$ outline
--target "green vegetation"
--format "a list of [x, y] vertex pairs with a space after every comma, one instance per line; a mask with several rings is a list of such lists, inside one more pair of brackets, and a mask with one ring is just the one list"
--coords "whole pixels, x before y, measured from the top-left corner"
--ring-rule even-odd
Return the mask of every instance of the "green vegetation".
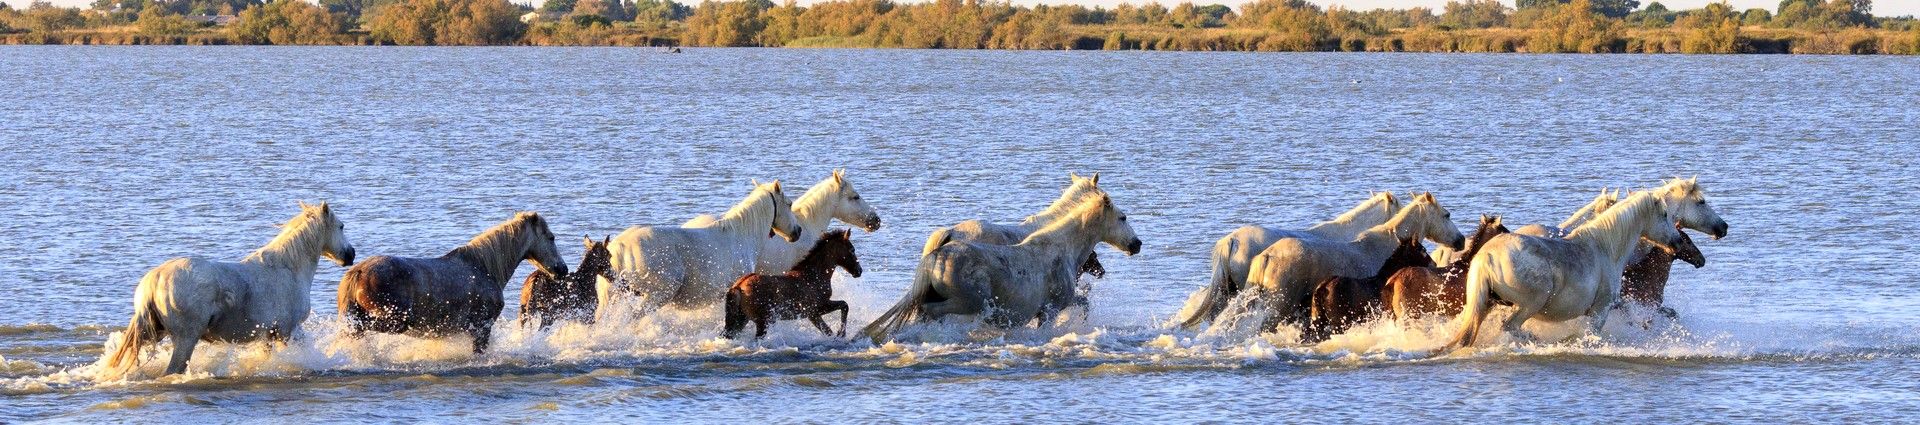
[[[0, 3], [0, 43], [144, 44], [149, 43], [220, 44], [578, 45], [1020, 49], [1247, 51], [1304, 51], [1745, 53], [1920, 54], [1920, 23], [1912, 17], [1875, 17], [1871, 0], [1782, 0], [1777, 8], [1739, 11], [1722, 2], [1691, 10], [1673, 10], [1658, 1], [1622, 0], [1517, 0], [1513, 8], [1498, 0], [1455, 0], [1437, 11], [1425, 8], [1357, 10], [1319, 6], [1304, 0], [1256, 0], [1233, 7], [1220, 4], [1125, 3], [1109, 8], [1068, 4], [1027, 6], [976, 0], [930, 0], [910, 4], [888, 0], [826, 0], [803, 7], [791, 0], [704, 0], [695, 6], [670, 0], [543, 0], [538, 4], [517, 5], [505, 0], [317, 0], [318, 5], [300, 0], [97, 0], [90, 9], [62, 8], [37, 1], [20, 10]], [[208, 25], [212, 14], [239, 15], [232, 25]]]

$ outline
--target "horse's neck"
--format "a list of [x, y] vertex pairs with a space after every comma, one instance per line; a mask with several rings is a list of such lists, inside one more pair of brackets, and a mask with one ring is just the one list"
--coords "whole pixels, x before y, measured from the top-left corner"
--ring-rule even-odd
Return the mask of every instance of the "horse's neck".
[[802, 228], [809, 230], [818, 231], [827, 227], [832, 219], [841, 197], [837, 196], [839, 187], [829, 180], [818, 184], [794, 201], [791, 208], [792, 212]]
[[[1648, 211], [1662, 207], [1658, 205], [1627, 205], [1623, 202], [1608, 209], [1609, 220], [1600, 223], [1601, 217], [1595, 217], [1588, 224], [1574, 230], [1566, 238], [1586, 245], [1601, 252], [1610, 262], [1624, 265], [1628, 256], [1636, 246], [1641, 237], [1640, 229], [1649, 225], [1654, 218]], [[1658, 202], [1656, 198], [1646, 197], [1638, 202]]]
[[1379, 216], [1371, 213], [1380, 208], [1370, 200], [1330, 220], [1314, 224], [1306, 230], [1317, 233], [1327, 231], [1351, 234], [1378, 224]]
[[1079, 256], [1083, 258], [1098, 241], [1098, 236], [1090, 231], [1088, 222], [1083, 221], [1073, 225], [1051, 226], [1040, 230], [1032, 234], [1018, 245], [1027, 248], [1031, 253], [1042, 254], [1049, 256]]
[[447, 254], [444, 258], [453, 258], [467, 263], [488, 275], [490, 281], [486, 283], [493, 287], [504, 287], [505, 283], [514, 273], [522, 259], [526, 250], [523, 243], [512, 238], [502, 237], [500, 241], [493, 241], [493, 246], [470, 244], [457, 248]]
[[1578, 226], [1588, 220], [1591, 216], [1595, 214], [1594, 208], [1594, 204], [1590, 203], [1575, 212], [1557, 226], [1562, 233]]
[[717, 219], [712, 227], [719, 229], [731, 239], [738, 241], [743, 240], [760, 240], [769, 229], [774, 212], [774, 203], [759, 204], [759, 199], [773, 195], [756, 190], [749, 198], [743, 201]]
[[1358, 251], [1364, 253], [1371, 258], [1376, 258], [1382, 261], [1391, 256], [1392, 252], [1398, 248], [1400, 235], [1408, 235], [1408, 237], [1417, 237], [1411, 228], [1413, 223], [1403, 215], [1388, 220], [1384, 223], [1371, 227], [1354, 238], [1351, 243]]
[[310, 281], [316, 272], [318, 259], [322, 250], [317, 239], [305, 233], [316, 231], [304, 225], [289, 224], [275, 239], [244, 258], [242, 262], [291, 271], [303, 281]]

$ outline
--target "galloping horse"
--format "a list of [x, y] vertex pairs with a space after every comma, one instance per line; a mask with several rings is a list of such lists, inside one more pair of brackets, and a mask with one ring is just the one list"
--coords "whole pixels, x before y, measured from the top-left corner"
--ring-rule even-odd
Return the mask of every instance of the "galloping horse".
[[[877, 231], [881, 225], [881, 218], [844, 177], [844, 170], [834, 170], [830, 176], [813, 186], [792, 203], [791, 210], [801, 229], [798, 239], [792, 242], [772, 237], [764, 238], [756, 259], [755, 273], [768, 274], [780, 274], [792, 269], [820, 238], [833, 219], [861, 228], [868, 232]], [[703, 214], [686, 223], [684, 227], [707, 227], [718, 221], [716, 217]]]
[[1465, 248], [1444, 267], [1411, 267], [1400, 270], [1389, 277], [1382, 289], [1381, 298], [1396, 320], [1404, 321], [1417, 315], [1440, 313], [1451, 316], [1456, 314], [1464, 302], [1466, 276], [1471, 259], [1488, 240], [1495, 236], [1509, 232], [1498, 216], [1483, 215], [1475, 232], [1468, 240]]
[[1074, 301], [1074, 283], [1092, 246], [1102, 242], [1115, 246], [1130, 256], [1140, 251], [1142, 245], [1123, 213], [1103, 191], [1094, 188], [1065, 215], [1026, 237], [1021, 243], [1009, 246], [970, 242], [950, 242], [922, 257], [908, 292], [901, 301], [863, 329], [863, 333], [876, 342], [881, 342], [910, 320], [931, 321], [950, 314], [985, 314], [988, 325], [1004, 328], [1021, 325], [1037, 319], [1044, 325], [1052, 322], [1055, 313]]
[[1377, 192], [1354, 208], [1328, 221], [1319, 223], [1300, 231], [1277, 229], [1251, 225], [1240, 227], [1217, 241], [1211, 251], [1210, 284], [1188, 298], [1198, 297], [1198, 301], [1187, 303], [1192, 307], [1178, 321], [1182, 329], [1191, 329], [1206, 321], [1213, 320], [1244, 287], [1254, 258], [1274, 243], [1286, 238], [1319, 239], [1343, 242], [1352, 240], [1357, 235], [1392, 218], [1402, 208], [1399, 200], [1390, 192]]
[[1495, 237], [1473, 258], [1468, 274], [1466, 304], [1458, 320], [1464, 321], [1454, 341], [1447, 347], [1462, 347], [1474, 344], [1494, 294], [1519, 308], [1502, 326], [1501, 333], [1517, 331], [1526, 321], [1537, 318], [1556, 322], [1589, 316], [1591, 331], [1596, 335], [1605, 323], [1604, 311], [1618, 301], [1619, 279], [1634, 245], [1643, 239], [1668, 247], [1681, 242], [1676, 222], [1694, 223], [1688, 227], [1703, 228], [1716, 237], [1723, 237], [1728, 226], [1707, 203], [1695, 179], [1676, 179], [1667, 185], [1649, 192], [1637, 192], [1561, 238], [1508, 234]]
[[831, 278], [836, 267], [844, 269], [857, 279], [863, 272], [847, 230], [830, 230], [822, 235], [801, 261], [790, 270], [780, 275], [748, 274], [731, 285], [726, 297], [724, 336], [731, 339], [750, 321], [756, 325], [755, 339], [764, 337], [768, 328], [777, 320], [789, 320], [807, 317], [822, 333], [836, 335], [821, 317], [834, 311], [839, 311], [841, 324], [838, 336], [845, 336], [849, 307], [846, 302], [832, 299]]
[[[923, 256], [947, 243], [959, 241], [999, 245], [1013, 245], [1023, 240], [1033, 232], [1051, 223], [1069, 212], [1084, 195], [1098, 189], [1099, 172], [1085, 178], [1070, 172], [1070, 184], [1054, 202], [1040, 212], [1026, 217], [1016, 225], [1004, 225], [978, 220], [967, 220], [948, 227], [937, 229], [929, 235], [922, 252]], [[1092, 274], [1096, 279], [1105, 277], [1104, 267], [1097, 261], [1097, 255], [1089, 246], [1086, 263], [1082, 265], [1082, 273]]]
[[309, 290], [320, 258], [324, 256], [343, 266], [353, 264], [354, 250], [344, 233], [344, 226], [325, 202], [312, 206], [301, 202], [301, 213], [289, 220], [273, 240], [238, 262], [218, 262], [194, 256], [170, 259], [146, 273], [136, 289], [133, 301], [134, 313], [118, 347], [109, 360], [106, 371], [119, 374], [138, 367], [141, 348], [169, 336], [174, 340], [173, 354], [164, 374], [184, 373], [196, 344], [203, 340], [221, 342], [249, 342], [263, 340], [284, 344], [310, 314]]
[[[1682, 241], [1671, 247], [1662, 247], [1646, 241], [1640, 242], [1629, 256], [1628, 265], [1622, 275], [1621, 299], [1642, 303], [1657, 308], [1660, 313], [1669, 317], [1676, 317], [1677, 313], [1662, 305], [1664, 301], [1664, 287], [1669, 278], [1673, 260], [1685, 261], [1697, 268], [1705, 266], [1705, 258], [1693, 241], [1682, 232]], [[1514, 233], [1535, 236], [1564, 237], [1568, 231], [1605, 210], [1618, 201], [1618, 192], [1603, 191], [1601, 195], [1575, 213], [1556, 227], [1535, 224], [1524, 226]]]
[[799, 237], [802, 230], [778, 181], [757, 185], [754, 191], [710, 225], [702, 227], [637, 226], [628, 228], [615, 237], [609, 245], [613, 277], [598, 279], [596, 287], [598, 302], [596, 320], [606, 319], [616, 304], [627, 296], [637, 296], [639, 304], [629, 312], [641, 317], [669, 304], [681, 308], [696, 308], [720, 303], [730, 284], [738, 277], [754, 271], [762, 243], [770, 230], [792, 242]]
[[338, 290], [339, 311], [349, 322], [349, 333], [356, 336], [368, 331], [438, 337], [463, 331], [473, 338], [473, 352], [482, 354], [489, 345], [492, 326], [504, 306], [503, 289], [521, 262], [530, 260], [543, 272], [564, 276], [568, 270], [554, 243], [554, 236], [543, 217], [531, 212], [520, 212], [514, 217], [481, 233], [466, 244], [439, 257], [425, 258], [377, 256], [349, 269], [343, 277]]
[[1404, 269], [1429, 267], [1433, 264], [1420, 238], [1405, 238], [1373, 276], [1361, 278], [1339, 276], [1325, 279], [1313, 289], [1309, 305], [1309, 325], [1303, 333], [1303, 342], [1318, 342], [1345, 331], [1353, 325], [1370, 319], [1383, 309], [1383, 288], [1387, 278]]
[[[1315, 285], [1332, 276], [1365, 276], [1379, 269], [1403, 238], [1427, 239], [1458, 249], [1464, 244], [1464, 238], [1450, 220], [1450, 213], [1429, 193], [1422, 193], [1415, 196], [1413, 201], [1386, 222], [1368, 229], [1349, 241], [1333, 241], [1316, 238], [1287, 238], [1276, 242], [1254, 259], [1246, 286], [1252, 294], [1243, 294], [1247, 302], [1237, 302], [1232, 306], [1249, 307], [1246, 311], [1233, 311], [1236, 318], [1248, 311], [1264, 310], [1268, 314], [1259, 330], [1270, 331], [1283, 322], [1296, 325], [1305, 325], [1309, 297]], [[1237, 328], [1238, 324], [1228, 324], [1227, 329]], [[1216, 322], [1216, 329], [1223, 324]], [[1252, 307], [1264, 304], [1264, 308]]]
[[579, 266], [566, 275], [560, 276], [537, 270], [529, 275], [523, 285], [518, 319], [523, 325], [532, 320], [538, 320], [538, 326], [544, 328], [556, 320], [577, 321], [591, 321], [596, 303], [595, 282], [597, 278], [611, 276], [611, 255], [606, 247], [610, 238], [599, 241], [583, 236], [585, 250]]

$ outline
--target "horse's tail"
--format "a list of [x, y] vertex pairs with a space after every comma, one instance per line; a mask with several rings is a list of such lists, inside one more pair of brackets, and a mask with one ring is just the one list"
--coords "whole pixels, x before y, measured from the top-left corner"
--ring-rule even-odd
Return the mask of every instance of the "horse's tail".
[[150, 297], [136, 299], [134, 312], [126, 330], [122, 333], [119, 347], [109, 358], [107, 366], [109, 370], [120, 372], [132, 369], [137, 367], [140, 353], [144, 346], [159, 340], [164, 327]]
[[936, 230], [930, 234], [923, 248], [922, 253], [923, 257], [931, 253], [936, 249], [950, 241], [951, 237], [952, 227], [943, 227]]
[[885, 312], [860, 331], [878, 345], [903, 326], [909, 320], [919, 315], [920, 308], [933, 288], [931, 272], [923, 257], [921, 270], [916, 272], [908, 291], [898, 303]]
[[724, 305], [724, 331], [723, 335], [727, 338], [732, 338], [745, 327], [748, 318], [745, 313], [743, 293], [743, 286], [749, 284], [749, 280], [753, 279], [756, 274], [749, 274], [736, 281], [729, 289], [725, 296]]
[[1212, 256], [1209, 285], [1196, 294], [1199, 299], [1195, 302], [1190, 302], [1191, 308], [1187, 316], [1179, 320], [1179, 328], [1191, 330], [1201, 323], [1214, 319], [1225, 308], [1227, 303], [1236, 295], [1241, 286], [1241, 282], [1235, 282], [1230, 265], [1233, 249], [1237, 248], [1237, 242], [1230, 236], [1217, 242]]
[[1460, 314], [1456, 320], [1464, 320], [1452, 342], [1442, 349], [1462, 348], [1473, 344], [1478, 335], [1480, 327], [1491, 307], [1490, 284], [1488, 280], [1500, 272], [1490, 269], [1496, 266], [1484, 256], [1476, 255], [1468, 271], [1464, 297], [1465, 301]]

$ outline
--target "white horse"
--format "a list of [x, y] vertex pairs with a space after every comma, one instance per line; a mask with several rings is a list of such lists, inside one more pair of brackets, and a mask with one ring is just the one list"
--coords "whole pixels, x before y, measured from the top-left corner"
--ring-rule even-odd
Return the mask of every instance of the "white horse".
[[1073, 285], [1085, 258], [1079, 254], [1104, 241], [1130, 255], [1137, 253], [1142, 245], [1126, 218], [1105, 193], [1096, 189], [1066, 215], [1030, 235], [1019, 244], [1009, 246], [971, 242], [950, 242], [922, 257], [909, 290], [902, 300], [861, 331], [878, 344], [910, 320], [931, 321], [952, 314], [972, 315], [985, 314], [986, 323], [998, 327], [1020, 326], [1037, 319], [1043, 326], [1052, 322], [1054, 314], [1074, 301]]
[[1636, 244], [1643, 240], [1651, 241], [1668, 250], [1682, 239], [1675, 222], [1682, 217], [1720, 238], [1728, 226], [1706, 202], [1703, 192], [1693, 179], [1677, 179], [1664, 187], [1646, 192], [1636, 192], [1561, 238], [1509, 234], [1496, 237], [1472, 259], [1467, 278], [1466, 304], [1458, 320], [1464, 321], [1449, 348], [1473, 345], [1490, 307], [1490, 294], [1514, 304], [1518, 310], [1502, 325], [1501, 332], [1515, 332], [1531, 318], [1560, 322], [1588, 316], [1591, 332], [1597, 335], [1606, 320], [1604, 312], [1618, 300], [1621, 275]]
[[1088, 194], [1098, 190], [1099, 173], [1084, 178], [1070, 172], [1070, 184], [1054, 202], [1040, 212], [1026, 217], [1019, 224], [1005, 225], [978, 220], [967, 220], [948, 227], [937, 229], [929, 235], [922, 252], [923, 256], [950, 242], [963, 241], [1002, 245], [1013, 245], [1025, 239], [1033, 232], [1068, 214], [1073, 207]]
[[613, 278], [599, 277], [596, 286], [598, 301], [596, 320], [606, 320], [616, 302], [630, 295], [640, 296], [634, 314], [644, 316], [670, 303], [678, 308], [695, 308], [718, 303], [734, 280], [754, 270], [761, 243], [771, 230], [791, 242], [800, 236], [801, 230], [778, 181], [758, 185], [753, 192], [708, 227], [687, 227], [634, 226], [622, 231], [609, 243]]
[[1550, 226], [1542, 224], [1530, 224], [1517, 229], [1513, 233], [1532, 236], [1549, 237], [1564, 237], [1571, 230], [1583, 224], [1602, 213], [1615, 204], [1621, 199], [1618, 191], [1603, 189], [1601, 193], [1588, 203], [1577, 210], [1557, 226]]
[[[791, 210], [802, 230], [798, 240], [791, 242], [772, 237], [763, 238], [756, 260], [755, 273], [777, 275], [792, 269], [819, 240], [834, 219], [860, 228], [870, 233], [878, 230], [881, 225], [881, 218], [844, 177], [844, 170], [834, 170], [830, 177], [816, 184], [792, 203]], [[719, 220], [715, 216], [703, 214], [686, 223], [683, 227], [710, 227]]]
[[202, 340], [218, 342], [249, 342], [263, 340], [284, 344], [310, 314], [310, 288], [319, 259], [323, 256], [343, 266], [353, 264], [354, 250], [344, 233], [344, 227], [327, 204], [309, 205], [301, 203], [302, 212], [282, 226], [281, 232], [271, 242], [238, 262], [219, 262], [199, 257], [174, 258], [149, 271], [140, 282], [133, 299], [134, 313], [117, 349], [109, 360], [107, 371], [119, 374], [137, 368], [142, 348], [169, 335], [175, 344], [165, 374], [184, 373], [196, 344]]
[[1282, 321], [1298, 325], [1305, 322], [1309, 298], [1314, 287], [1330, 277], [1373, 276], [1403, 240], [1421, 238], [1460, 249], [1466, 239], [1450, 219], [1450, 213], [1429, 193], [1414, 195], [1413, 201], [1384, 223], [1368, 229], [1348, 241], [1336, 241], [1319, 238], [1288, 238], [1277, 241], [1254, 258], [1241, 299], [1229, 307], [1245, 307], [1244, 311], [1227, 310], [1235, 320], [1216, 321], [1215, 328], [1236, 329], [1246, 312], [1267, 312], [1260, 331], [1269, 331]]
[[1392, 218], [1402, 208], [1399, 201], [1391, 192], [1378, 192], [1355, 207], [1331, 220], [1313, 225], [1305, 230], [1285, 230], [1252, 225], [1242, 226], [1217, 241], [1211, 253], [1210, 284], [1189, 297], [1188, 310], [1182, 312], [1178, 321], [1180, 328], [1190, 329], [1217, 316], [1245, 285], [1253, 258], [1279, 240], [1290, 238], [1317, 239], [1342, 242], [1352, 240], [1355, 236]]

